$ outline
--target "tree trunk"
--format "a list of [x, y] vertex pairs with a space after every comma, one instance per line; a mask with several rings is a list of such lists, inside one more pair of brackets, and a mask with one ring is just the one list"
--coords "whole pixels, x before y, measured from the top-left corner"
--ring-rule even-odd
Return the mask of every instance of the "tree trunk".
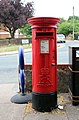
[[14, 38], [15, 31], [11, 31], [10, 36], [11, 34], [11, 38]]
[[10, 33], [12, 39], [14, 39], [15, 30], [13, 30], [9, 29]]

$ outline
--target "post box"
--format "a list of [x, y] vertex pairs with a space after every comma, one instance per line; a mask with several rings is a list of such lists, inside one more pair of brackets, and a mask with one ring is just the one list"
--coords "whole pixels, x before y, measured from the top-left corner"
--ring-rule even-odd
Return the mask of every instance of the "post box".
[[50, 111], [55, 108], [57, 107], [57, 56], [56, 39], [56, 25], [59, 21], [59, 18], [45, 17], [33, 17], [28, 19], [28, 22], [31, 23], [32, 27], [32, 107], [37, 110], [40, 111]]

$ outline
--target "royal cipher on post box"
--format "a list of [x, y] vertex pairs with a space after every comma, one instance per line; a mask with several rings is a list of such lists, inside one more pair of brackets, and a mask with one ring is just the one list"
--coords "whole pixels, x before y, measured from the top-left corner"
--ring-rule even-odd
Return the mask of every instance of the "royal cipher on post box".
[[56, 25], [59, 21], [59, 19], [58, 18], [48, 17], [32, 17], [34, 18], [29, 18], [28, 21], [32, 26], [32, 107], [37, 110], [40, 111], [50, 111], [55, 108], [57, 107], [57, 56], [56, 39]]

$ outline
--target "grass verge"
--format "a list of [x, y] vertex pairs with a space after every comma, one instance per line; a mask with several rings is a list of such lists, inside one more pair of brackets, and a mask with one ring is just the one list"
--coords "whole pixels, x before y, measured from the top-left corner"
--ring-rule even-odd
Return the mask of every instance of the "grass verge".
[[[0, 53], [3, 52], [9, 52], [14, 51], [18, 51], [18, 49], [20, 45], [12, 45], [10, 44], [6, 46], [0, 46]], [[32, 47], [32, 45], [30, 44], [25, 44], [27, 45], [22, 45], [24, 49], [28, 49]]]

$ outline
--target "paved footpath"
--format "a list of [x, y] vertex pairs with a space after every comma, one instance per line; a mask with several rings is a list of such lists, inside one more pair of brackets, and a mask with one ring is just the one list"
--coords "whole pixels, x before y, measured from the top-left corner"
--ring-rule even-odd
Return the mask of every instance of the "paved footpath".
[[0, 84], [0, 120], [79, 120], [79, 106], [72, 106], [72, 104], [71, 103], [67, 104], [65, 104], [69, 102], [68, 98], [68, 94], [61, 94], [61, 96], [57, 99], [61, 99], [60, 103], [62, 104], [62, 101], [64, 101], [63, 103], [64, 109], [62, 110], [57, 109], [52, 111], [51, 113], [46, 112], [44, 113], [38, 112], [32, 109], [31, 107], [31, 103], [27, 104], [16, 104], [11, 102], [10, 100], [13, 96], [17, 94], [18, 90], [18, 85], [16, 84]]

